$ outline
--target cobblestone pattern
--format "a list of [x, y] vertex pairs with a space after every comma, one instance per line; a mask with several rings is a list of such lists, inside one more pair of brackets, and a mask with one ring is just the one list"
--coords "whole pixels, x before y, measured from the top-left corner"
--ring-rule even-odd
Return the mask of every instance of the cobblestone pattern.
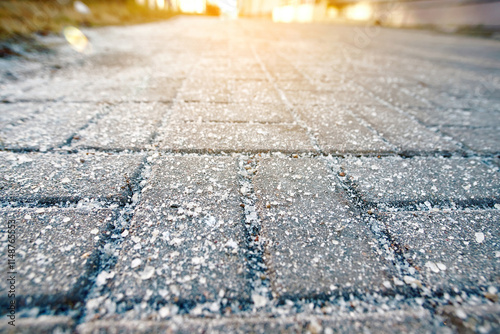
[[[499, 327], [500, 192], [500, 138], [499, 47], [496, 41], [368, 27], [358, 28], [328, 25], [286, 25], [250, 20], [228, 21], [186, 16], [162, 23], [85, 30], [93, 44], [93, 52], [78, 55], [63, 45], [57, 48], [59, 66], [48, 55], [46, 68], [30, 73], [12, 59], [8, 71], [2, 68], [0, 96], [0, 182], [2, 255], [7, 247], [7, 221], [16, 221], [16, 265], [24, 279], [19, 282], [18, 332], [187, 332], [384, 332], [497, 332]], [[2, 278], [2, 292], [9, 287]], [[11, 330], [2, 323], [1, 332]]]

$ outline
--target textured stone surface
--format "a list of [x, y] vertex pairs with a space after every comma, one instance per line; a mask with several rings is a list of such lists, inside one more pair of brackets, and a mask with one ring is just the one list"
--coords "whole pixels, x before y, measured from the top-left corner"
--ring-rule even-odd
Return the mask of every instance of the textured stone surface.
[[[0, 130], [0, 147], [6, 149], [46, 150], [66, 144], [77, 131], [84, 126], [94, 117], [98, 114], [107, 112], [107, 105], [52, 103], [40, 107], [38, 112], [23, 122], [17, 122], [14, 124], [8, 124]], [[24, 109], [20, 109], [19, 113], [24, 113]]]
[[500, 127], [474, 128], [468, 128], [448, 127], [442, 130], [443, 132], [449, 134], [456, 140], [461, 142], [471, 149], [477, 152], [482, 153], [498, 154], [500, 151]]
[[169, 119], [173, 121], [213, 122], [250, 122], [273, 123], [293, 123], [293, 118], [283, 104], [261, 104], [257, 103], [249, 105], [245, 104], [203, 103], [179, 103], [174, 106]]
[[125, 302], [131, 304], [141, 300], [163, 304], [177, 303], [182, 306], [191, 306], [198, 302], [216, 302], [218, 307], [223, 297], [226, 301], [243, 300], [250, 298], [246, 280], [247, 270], [245, 263], [245, 235], [242, 220], [243, 211], [239, 203], [237, 171], [235, 160], [227, 157], [202, 157], [189, 157], [161, 158], [156, 161], [147, 184], [143, 190], [141, 203], [135, 211], [128, 234], [125, 236], [118, 262], [114, 270], [116, 274], [112, 284], [113, 298], [117, 301], [119, 293], [126, 296]]
[[74, 202], [84, 199], [93, 199], [125, 203], [130, 199], [132, 187], [138, 174], [143, 157], [140, 155], [98, 154], [75, 154], [71, 155], [57, 154], [17, 154], [5, 152], [0, 152], [0, 170], [2, 177], [0, 181], [0, 200], [5, 201], [36, 202], [47, 203], [64, 202], [69, 201]]
[[138, 150], [145, 149], [150, 143], [153, 135], [162, 118], [171, 106], [160, 103], [123, 103], [117, 105], [106, 115], [92, 124], [77, 133], [73, 138], [73, 146], [77, 148], [90, 148], [115, 150], [124, 149]]
[[451, 152], [459, 150], [459, 147], [455, 145], [438, 134], [431, 131], [422, 125], [406, 116], [394, 110], [387, 107], [378, 107], [362, 106], [353, 109], [354, 113], [358, 115], [374, 128], [380, 135], [396, 146], [401, 150], [405, 152], [423, 152], [430, 151]]
[[248, 103], [271, 103], [278, 104], [282, 102], [277, 92], [270, 83], [265, 80], [230, 80], [232, 79], [220, 80], [208, 79], [202, 80], [198, 79], [188, 80], [184, 82], [183, 88], [179, 91], [178, 98], [187, 102], [205, 102]]
[[356, 153], [369, 153], [373, 152], [382, 153], [390, 152], [396, 150], [393, 146], [387, 143], [379, 136], [365, 126], [347, 110], [345, 108], [336, 106], [305, 106], [297, 109], [301, 117], [313, 131], [320, 147], [324, 152], [333, 154]]
[[332, 179], [323, 162], [310, 159], [278, 159], [260, 160], [255, 181], [255, 191], [258, 199], [257, 209], [262, 222], [262, 235], [267, 241], [267, 263], [273, 276], [272, 283], [273, 291], [277, 297], [296, 299], [364, 291], [377, 291], [384, 290], [383, 282], [391, 280], [395, 273], [390, 263], [384, 261], [377, 251], [377, 243], [367, 225], [360, 220], [351, 209], [345, 197], [339, 194], [339, 188]]
[[[99, 262], [99, 247], [105, 243], [107, 226], [114, 217], [113, 211], [105, 209], [95, 210], [61, 209], [55, 208], [42, 208], [38, 209], [0, 209], [2, 237], [0, 246], [3, 254], [7, 254], [8, 245], [12, 245], [7, 239], [7, 230], [15, 220], [15, 245], [16, 253], [14, 270], [17, 278], [17, 291], [16, 295], [17, 307], [37, 305], [56, 309], [62, 307], [66, 304], [84, 300], [85, 293], [89, 288], [89, 276], [97, 270]], [[1, 268], [8, 268], [8, 258], [4, 255], [0, 260]], [[5, 279], [0, 282], [0, 286], [4, 292], [9, 288], [7, 279]], [[7, 294], [1, 294], [0, 299], [3, 305], [9, 301]]]
[[496, 167], [489, 166], [476, 159], [415, 158], [407, 159], [389, 157], [380, 159], [374, 158], [344, 159], [338, 161], [348, 180], [349, 180], [365, 202], [370, 203], [384, 203], [401, 204], [422, 203], [427, 200], [432, 204], [439, 204], [443, 202], [452, 202], [464, 205], [498, 202], [500, 195], [500, 175]]
[[384, 214], [379, 217], [385, 225], [389, 234], [405, 257], [417, 270], [417, 275], [423, 276], [423, 282], [428, 288], [441, 292], [447, 292], [459, 294], [463, 291], [473, 291], [483, 288], [486, 292], [489, 286], [500, 288], [500, 255], [498, 248], [500, 241], [500, 212], [497, 210], [469, 211], [468, 212], [458, 211], [444, 213], [432, 212], [408, 212], [393, 214]]
[[305, 130], [297, 125], [279, 124], [269, 124], [225, 123], [176, 123], [170, 123], [163, 132], [159, 134], [158, 139], [160, 149], [172, 151], [199, 152], [207, 153], [228, 152], [267, 152], [271, 151], [290, 152], [307, 152], [314, 151], [309, 139]]

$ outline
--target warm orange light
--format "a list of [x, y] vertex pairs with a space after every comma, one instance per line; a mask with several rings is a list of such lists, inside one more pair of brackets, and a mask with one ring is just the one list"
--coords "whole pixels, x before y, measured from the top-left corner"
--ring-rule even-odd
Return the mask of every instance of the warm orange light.
[[158, 9], [163, 10], [165, 7], [165, 0], [156, 0], [156, 5]]
[[205, 12], [205, 1], [203, 0], [180, 0], [180, 9], [182, 12], [189, 13], [196, 13], [200, 14]]
[[344, 13], [345, 17], [352, 20], [363, 21], [370, 19], [372, 15], [372, 9], [370, 5], [365, 3], [361, 3], [347, 7], [344, 11]]

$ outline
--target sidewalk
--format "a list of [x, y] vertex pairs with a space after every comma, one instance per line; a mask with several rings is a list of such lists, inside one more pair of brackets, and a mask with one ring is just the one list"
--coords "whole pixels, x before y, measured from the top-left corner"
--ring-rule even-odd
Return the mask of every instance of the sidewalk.
[[[355, 332], [466, 332], [491, 333], [500, 331], [500, 45], [498, 41], [411, 31], [314, 24], [281, 24], [250, 20], [228, 21], [198, 17], [182, 17], [161, 23], [87, 30], [93, 51], [79, 56], [64, 45], [58, 49], [62, 66], [49, 59], [43, 68], [15, 78], [18, 64], [13, 62], [11, 75], [3, 70], [0, 91], [0, 165], [1, 269], [1, 332], [135, 333], [270, 332], [350, 333]], [[8, 324], [11, 300], [16, 301], [15, 328]], [[14, 285], [15, 299], [7, 295]]]

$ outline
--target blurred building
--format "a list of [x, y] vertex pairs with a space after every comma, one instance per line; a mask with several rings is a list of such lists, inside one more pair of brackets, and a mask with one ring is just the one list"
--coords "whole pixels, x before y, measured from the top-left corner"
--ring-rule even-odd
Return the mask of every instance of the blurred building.
[[334, 20], [364, 21], [399, 27], [428, 25], [441, 26], [471, 26], [500, 27], [500, 0], [239, 0], [238, 4], [240, 16], [256, 16], [273, 17], [274, 21], [289, 22], [295, 21], [300, 22]]

